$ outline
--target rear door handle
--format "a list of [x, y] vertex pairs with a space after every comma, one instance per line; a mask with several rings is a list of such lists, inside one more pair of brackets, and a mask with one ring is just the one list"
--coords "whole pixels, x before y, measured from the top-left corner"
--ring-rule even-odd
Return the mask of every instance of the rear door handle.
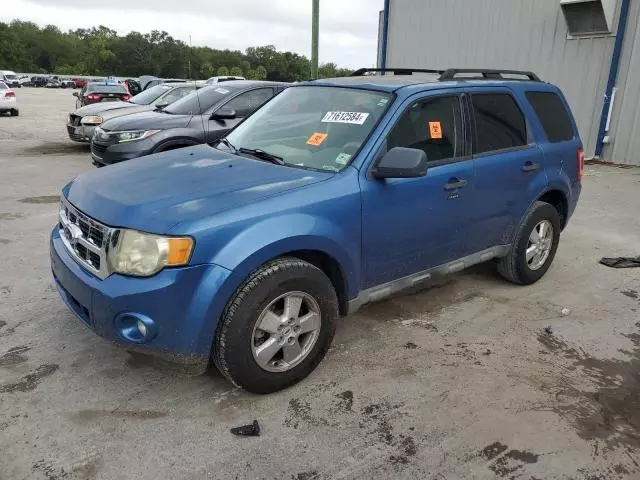
[[522, 167], [522, 171], [525, 172], [532, 172], [540, 170], [540, 165], [541, 164], [528, 161]]
[[449, 191], [459, 189], [464, 187], [469, 183], [465, 180], [463, 180], [456, 178], [453, 178], [449, 179], [448, 183], [444, 185], [444, 190]]

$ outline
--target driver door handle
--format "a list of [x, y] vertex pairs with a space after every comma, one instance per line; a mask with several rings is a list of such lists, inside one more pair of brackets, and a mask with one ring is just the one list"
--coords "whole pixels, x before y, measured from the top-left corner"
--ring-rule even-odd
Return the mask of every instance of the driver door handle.
[[446, 191], [450, 191], [460, 189], [465, 187], [468, 183], [466, 180], [456, 178], [453, 178], [449, 179], [448, 183], [443, 186]]
[[532, 172], [540, 170], [540, 164], [538, 163], [527, 161], [522, 167], [522, 171], [525, 172]]

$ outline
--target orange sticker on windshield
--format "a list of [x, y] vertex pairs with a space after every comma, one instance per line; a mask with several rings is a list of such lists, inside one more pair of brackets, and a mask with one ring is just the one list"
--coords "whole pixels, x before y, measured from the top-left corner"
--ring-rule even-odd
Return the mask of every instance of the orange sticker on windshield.
[[309, 145], [315, 146], [319, 146], [325, 141], [328, 136], [328, 134], [319, 132], [314, 132], [309, 138], [306, 143]]
[[437, 121], [433, 122], [429, 122], [430, 138], [433, 139], [442, 139], [443, 137], [441, 125], [441, 122]]

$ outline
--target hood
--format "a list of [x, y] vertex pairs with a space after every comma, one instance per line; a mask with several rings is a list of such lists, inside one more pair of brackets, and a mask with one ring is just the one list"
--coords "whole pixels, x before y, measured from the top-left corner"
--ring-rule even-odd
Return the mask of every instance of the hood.
[[103, 112], [121, 109], [128, 108], [136, 107], [137, 105], [127, 102], [117, 101], [115, 102], [101, 102], [84, 106], [76, 110], [73, 114], [84, 117], [85, 116], [93, 115], [97, 115]]
[[318, 172], [283, 166], [237, 156], [205, 145], [199, 145], [144, 157], [99, 169], [80, 175], [64, 188], [63, 193], [73, 205], [91, 217], [109, 226], [130, 228], [160, 234], [169, 232], [171, 228], [179, 223], [212, 216], [220, 212], [248, 204], [295, 189], [331, 178], [333, 173]]
[[173, 128], [183, 128], [187, 127], [192, 117], [191, 115], [174, 115], [166, 113], [151, 111], [116, 117], [101, 124], [101, 129], [109, 131], [127, 131], [156, 129], [163, 130]]
[[100, 112], [100, 115], [103, 119], [103, 123], [110, 119], [126, 115], [130, 115], [138, 113], [151, 111], [155, 109], [155, 105], [143, 105], [127, 104], [131, 107], [124, 108], [110, 109], [106, 111]]

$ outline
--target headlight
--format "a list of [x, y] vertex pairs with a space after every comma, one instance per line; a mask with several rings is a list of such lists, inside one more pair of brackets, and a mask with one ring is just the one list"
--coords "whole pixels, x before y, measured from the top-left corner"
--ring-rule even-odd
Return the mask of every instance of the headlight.
[[194, 245], [193, 239], [186, 237], [168, 237], [150, 234], [133, 230], [123, 230], [115, 232], [111, 242], [111, 248], [108, 254], [109, 263], [112, 271], [122, 274], [142, 277], [154, 275], [166, 267], [184, 266], [188, 264]]
[[81, 119], [81, 124], [86, 125], [99, 125], [103, 123], [103, 118], [99, 116], [86, 116]]
[[138, 131], [122, 132], [114, 133], [113, 135], [116, 139], [118, 143], [122, 143], [146, 138], [151, 136], [161, 131], [159, 130], [149, 130], [145, 131]]

